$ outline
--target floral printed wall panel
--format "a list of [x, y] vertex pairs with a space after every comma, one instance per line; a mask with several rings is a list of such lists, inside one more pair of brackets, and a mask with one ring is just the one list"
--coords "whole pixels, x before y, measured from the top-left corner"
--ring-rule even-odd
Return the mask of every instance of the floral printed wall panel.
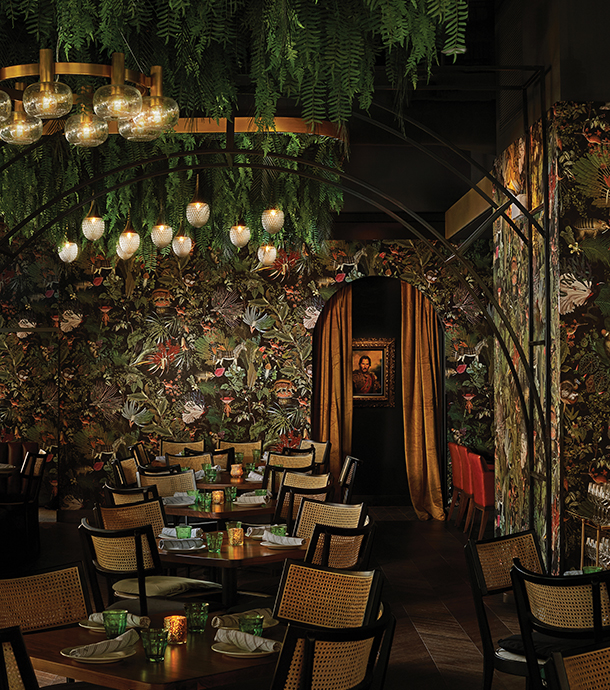
[[[63, 265], [49, 246], [24, 253], [13, 270], [0, 277], [0, 326], [17, 329], [27, 323], [57, 330], [20, 337], [18, 333], [1, 333], [2, 382], [0, 405], [4, 438], [36, 439], [44, 446], [55, 445], [59, 394], [60, 453], [50, 472], [63, 509], [90, 508], [99, 495], [100, 485], [110, 477], [109, 458], [141, 438], [154, 454], [162, 438], [205, 439], [209, 448], [220, 438], [238, 441], [264, 436], [266, 449], [294, 445], [309, 434], [312, 375], [312, 332], [326, 300], [344, 284], [364, 276], [383, 275], [409, 280], [430, 297], [444, 320], [450, 341], [448, 401], [453, 419], [478, 448], [493, 452], [488, 372], [490, 354], [482, 314], [452, 270], [442, 266], [433, 252], [417, 242], [358, 243], [330, 242], [325, 253], [281, 250], [273, 267], [261, 269], [254, 247], [240, 250], [228, 261], [215, 252], [194, 250], [188, 258], [179, 260], [171, 254], [158, 256], [155, 271], [136, 260], [104, 259], [90, 243], [74, 264]], [[487, 280], [489, 276], [489, 249], [479, 241], [469, 259]], [[22, 393], [24, 369], [30, 378], [26, 396]]]

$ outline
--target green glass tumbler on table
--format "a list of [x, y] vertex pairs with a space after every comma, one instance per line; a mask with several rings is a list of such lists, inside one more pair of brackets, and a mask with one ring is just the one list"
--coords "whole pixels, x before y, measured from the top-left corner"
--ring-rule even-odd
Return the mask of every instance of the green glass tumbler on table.
[[244, 457], [244, 453], [242, 452], [235, 452], [235, 463], [238, 464], [243, 464]]
[[201, 509], [206, 512], [208, 512], [211, 510], [212, 500], [212, 494], [209, 492], [204, 492], [201, 496]]
[[237, 494], [237, 487], [233, 486], [228, 486], [230, 487], [226, 487], [224, 491], [225, 495], [225, 501], [231, 503], [235, 501]]
[[220, 553], [222, 547], [223, 539], [223, 532], [206, 532], [206, 537], [207, 545], [209, 553]]
[[127, 610], [114, 609], [103, 612], [103, 621], [107, 639], [113, 639], [124, 633], [126, 629], [127, 619]]
[[204, 633], [208, 617], [209, 609], [208, 603], [204, 602], [192, 602], [183, 604], [187, 621], [187, 628], [189, 633]]
[[239, 615], [239, 627], [240, 631], [246, 633], [258, 636], [262, 636], [263, 630], [263, 623], [264, 619], [263, 615], [249, 612], [245, 612]]
[[260, 461], [261, 456], [261, 452], [259, 449], [255, 449], [253, 450], [252, 451], [252, 457], [255, 465], [258, 465]]
[[287, 526], [285, 525], [274, 525], [272, 526], [271, 526], [270, 530], [273, 535], [280, 536], [286, 536], [287, 530]]
[[160, 662], [164, 661], [165, 654], [168, 644], [169, 630], [162, 628], [143, 628], [140, 632], [145, 655], [147, 660], [153, 662]]
[[192, 527], [187, 525], [180, 525], [176, 527], [176, 535], [178, 539], [190, 539], [192, 532]]

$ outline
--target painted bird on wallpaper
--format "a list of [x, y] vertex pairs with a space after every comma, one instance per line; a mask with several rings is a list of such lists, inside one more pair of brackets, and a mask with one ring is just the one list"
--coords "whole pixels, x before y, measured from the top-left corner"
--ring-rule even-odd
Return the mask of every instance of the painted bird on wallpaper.
[[560, 279], [560, 304], [559, 308], [560, 314], [564, 314], [573, 312], [575, 308], [583, 305], [594, 293], [592, 280], [588, 280], [580, 281], [574, 274], [568, 273], [562, 275]]
[[251, 333], [252, 333], [256, 330], [263, 333], [273, 326], [274, 320], [271, 315], [262, 313], [255, 307], [248, 307], [245, 312], [242, 318], [244, 323], [249, 326]]

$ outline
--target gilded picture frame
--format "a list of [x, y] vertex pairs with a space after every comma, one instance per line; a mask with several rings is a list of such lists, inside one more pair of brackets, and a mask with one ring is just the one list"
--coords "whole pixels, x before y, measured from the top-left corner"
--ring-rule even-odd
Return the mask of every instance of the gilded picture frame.
[[395, 338], [367, 338], [365, 339], [354, 339], [352, 343], [352, 386], [354, 406], [363, 407], [394, 407], [395, 369]]

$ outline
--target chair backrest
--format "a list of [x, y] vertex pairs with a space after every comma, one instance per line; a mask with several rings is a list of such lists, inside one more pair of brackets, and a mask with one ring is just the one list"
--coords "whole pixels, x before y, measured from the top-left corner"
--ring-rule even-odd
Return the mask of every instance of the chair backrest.
[[350, 528], [360, 527], [364, 524], [366, 517], [365, 504], [340, 504], [316, 501], [305, 497], [301, 502], [294, 532], [297, 537], [308, 538], [312, 536], [316, 524]]
[[25, 502], [32, 503], [37, 502], [41, 487], [44, 473], [47, 463], [50, 462], [53, 456], [45, 451], [41, 450], [37, 452], [27, 450], [25, 454], [23, 462], [20, 471], [20, 475], [22, 482], [21, 493]]
[[384, 603], [382, 616], [369, 625], [355, 628], [330, 629], [314, 629], [293, 624], [288, 625], [271, 686], [271, 690], [283, 690], [290, 688], [313, 690], [340, 690], [376, 688], [383, 688], [395, 627], [395, 620], [388, 605]]
[[79, 526], [79, 530], [85, 554], [85, 564], [88, 569], [96, 610], [103, 610], [104, 605], [97, 581], [97, 572], [106, 578], [115, 579], [138, 577], [140, 614], [146, 616], [148, 611], [146, 596], [145, 579], [148, 576], [158, 575], [162, 573], [161, 561], [151, 525], [117, 530], [109, 530], [92, 527], [84, 517]]
[[315, 465], [320, 471], [324, 471], [328, 469], [330, 460], [331, 442], [329, 441], [321, 442], [323, 441], [314, 441], [310, 439], [302, 439], [299, 446], [299, 449], [306, 449], [312, 446], [315, 450]]
[[228, 441], [220, 440], [218, 445], [218, 449], [224, 449], [233, 448], [235, 453], [240, 452], [244, 454], [243, 463], [250, 463], [254, 461], [252, 450], [258, 450], [262, 454], [263, 440], [262, 440], [247, 442], [237, 442], [237, 443]]
[[343, 528], [319, 524], [315, 525], [313, 534], [308, 545], [304, 562], [316, 564], [337, 569], [358, 570], [367, 569], [375, 530], [375, 524], [367, 518], [366, 524], [361, 527], [351, 528]]
[[350, 502], [355, 483], [357, 468], [362, 461], [361, 460], [350, 455], [345, 458], [339, 477], [340, 501], [346, 504]]
[[185, 448], [188, 448], [195, 451], [204, 452], [204, 440], [198, 441], [178, 442], [162, 440], [160, 446], [160, 455], [172, 454], [176, 455], [184, 452]]
[[155, 485], [144, 487], [134, 487], [130, 488], [112, 487], [106, 484], [103, 487], [105, 503], [106, 506], [122, 505], [151, 500], [158, 498], [158, 493]]
[[137, 474], [139, 466], [135, 457], [131, 456], [127, 458], [115, 458], [110, 462], [114, 472], [116, 486], [123, 487], [133, 487], [137, 485]]
[[167, 524], [161, 497], [153, 500], [137, 503], [108, 507], [101, 506], [98, 508], [101, 521], [101, 525], [104, 529], [113, 530], [144, 526], [148, 524], [152, 526], [154, 536], [159, 536], [162, 530]]
[[475, 504], [481, 507], [486, 507], [493, 506], [495, 502], [495, 481], [494, 472], [488, 470], [487, 465], [480, 455], [467, 451], [467, 455], [472, 481], [472, 488]]
[[172, 496], [177, 492], [184, 492], [197, 489], [196, 482], [193, 469], [175, 474], [157, 474], [151, 475], [142, 473], [138, 473], [138, 482], [139, 486], [145, 486], [156, 485], [159, 496], [162, 497]]
[[592, 641], [598, 644], [610, 635], [610, 601], [608, 595], [608, 586], [610, 582], [610, 571], [571, 576], [551, 576], [534, 573], [522, 567], [519, 559], [515, 559], [511, 574], [519, 622], [530, 682], [531, 690], [542, 690], [543, 686], [533, 634], [542, 632], [546, 638], [557, 638], [557, 651], [561, 649], [567, 641], [582, 641], [583, 645]]
[[271, 491], [272, 495], [276, 496], [281, 486], [281, 482], [286, 468], [292, 472], [298, 472], [302, 473], [311, 472], [314, 466], [314, 455], [312, 454], [289, 456], [270, 452], [263, 473], [263, 478], [262, 483], [263, 487]]
[[183, 468], [193, 469], [194, 471], [198, 471], [202, 469], [202, 465], [205, 464], [209, 465], [212, 464], [212, 453], [203, 453], [191, 455], [175, 455], [167, 453], [165, 457], [167, 466], [177, 465]]
[[0, 629], [0, 689], [5, 690], [38, 690], [39, 686], [38, 681], [26, 648], [22, 633], [17, 625]]
[[328, 499], [334, 489], [330, 484], [330, 474], [322, 475], [307, 475], [284, 470], [276, 504], [276, 508], [273, 521], [278, 522], [282, 520], [286, 522], [288, 533], [291, 534], [300, 506], [301, 501], [306, 497], [313, 500], [324, 502]]
[[75, 624], [80, 620], [87, 618], [90, 612], [89, 598], [83, 564], [79, 562], [59, 567], [44, 569], [22, 577], [0, 579], [0, 627], [19, 625], [24, 632], [54, 628]]
[[274, 606], [273, 614], [278, 620], [323, 628], [343, 628], [358, 627], [368, 624], [378, 616], [381, 588], [381, 576], [379, 571], [351, 571], [334, 569], [286, 559]]
[[454, 442], [449, 442], [447, 444], [451, 460], [452, 482], [454, 488], [460, 490], [464, 489], [463, 478], [463, 471], [461, 459], [461, 455], [458, 449], [458, 445]]
[[457, 452], [462, 470], [462, 490], [469, 496], [473, 496], [473, 491], [472, 476], [470, 468], [470, 464], [468, 458], [468, 449], [464, 446], [460, 444], [456, 444]]
[[128, 449], [135, 458], [139, 466], [145, 466], [150, 464], [151, 460], [150, 456], [146, 450], [142, 441], [139, 441], [133, 445], [128, 447]]
[[555, 668], [560, 690], [610, 690], [610, 646], [606, 643], [602, 647], [585, 652], [574, 652], [567, 653], [554, 652], [553, 657], [553, 663]]

